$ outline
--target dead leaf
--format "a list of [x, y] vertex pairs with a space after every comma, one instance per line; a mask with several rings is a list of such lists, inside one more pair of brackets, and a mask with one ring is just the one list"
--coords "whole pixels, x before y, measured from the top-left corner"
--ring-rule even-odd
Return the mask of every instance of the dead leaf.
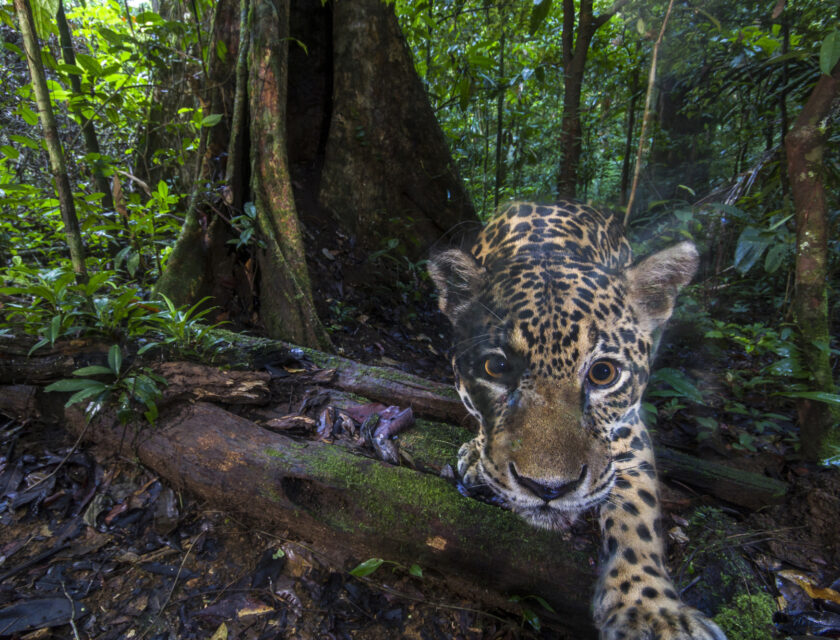
[[801, 588], [813, 599], [818, 599], [828, 601], [840, 605], [840, 592], [830, 588], [825, 588], [817, 586], [810, 577], [795, 570], [783, 570], [778, 572], [778, 576], [795, 584]]
[[674, 542], [678, 544], [686, 544], [689, 542], [689, 538], [682, 529], [681, 527], [677, 526], [668, 531], [669, 538]]

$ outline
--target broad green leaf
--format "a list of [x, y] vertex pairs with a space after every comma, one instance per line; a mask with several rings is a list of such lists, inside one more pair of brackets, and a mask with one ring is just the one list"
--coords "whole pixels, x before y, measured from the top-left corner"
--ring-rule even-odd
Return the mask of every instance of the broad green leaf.
[[531, 14], [529, 24], [529, 34], [533, 36], [545, 20], [551, 8], [552, 0], [534, 0], [534, 5]]
[[33, 126], [37, 125], [39, 120], [38, 115], [35, 111], [33, 111], [25, 102], [20, 104], [18, 109], [20, 114], [23, 119], [28, 125]]
[[73, 371], [71, 375], [78, 376], [109, 375], [113, 375], [114, 372], [108, 367], [97, 365], [90, 365]]
[[126, 268], [129, 273], [133, 278], [139, 266], [140, 258], [140, 254], [132, 252], [126, 262]]
[[537, 595], [531, 595], [530, 598], [535, 601], [548, 611], [552, 613], [556, 613], [552, 606], [542, 597]]
[[12, 43], [6, 42], [2, 42], [2, 46], [8, 50], [16, 54], [21, 57], [25, 56], [24, 55], [23, 51], [16, 45]]
[[91, 276], [88, 282], [85, 286], [85, 294], [88, 296], [92, 296], [112, 275], [110, 271], [100, 271]]
[[144, 416], [150, 424], [154, 424], [158, 416], [158, 410], [157, 405], [153, 402], [149, 402], [145, 403], [148, 408], [144, 413]]
[[49, 344], [49, 340], [45, 338], [40, 340], [29, 350], [27, 354], [28, 356], [30, 355], [38, 349], [47, 344]]
[[77, 66], [64, 63], [59, 63], [57, 66], [57, 70], [67, 74], [74, 75], [83, 75], [84, 71]]
[[704, 429], [710, 431], [715, 431], [718, 427], [718, 421], [711, 417], [701, 416], [695, 416], [694, 418], [697, 423]]
[[89, 379], [62, 379], [45, 387], [45, 391], [50, 392], [73, 392], [94, 387], [101, 389], [104, 389], [107, 385], [101, 382]]
[[99, 387], [91, 386], [74, 393], [63, 406], [67, 407], [98, 394], [102, 393], [106, 387]]
[[416, 564], [412, 564], [409, 570], [410, 575], [415, 577], [422, 578], [423, 574], [422, 568]]
[[34, 19], [36, 30], [41, 39], [46, 40], [50, 34], [57, 34], [57, 28], [55, 22], [58, 6], [58, 0], [32, 0], [31, 3], [32, 14]]
[[352, 576], [360, 578], [365, 577], [376, 571], [384, 562], [384, 560], [380, 558], [371, 558], [361, 563], [349, 572]]
[[60, 334], [61, 325], [62, 317], [57, 315], [51, 319], [49, 333], [50, 342], [53, 344]]
[[111, 369], [115, 374], [119, 374], [122, 362], [122, 353], [119, 345], [114, 344], [109, 350], [108, 357], [108, 362]]
[[142, 355], [147, 351], [151, 349], [159, 346], [161, 343], [154, 341], [146, 344], [138, 349], [137, 355]]
[[222, 118], [222, 114], [211, 114], [204, 117], [201, 122], [201, 127], [212, 127], [219, 123]]
[[734, 265], [737, 271], [743, 275], [747, 273], [762, 255], [766, 248], [770, 245], [770, 241], [763, 237], [760, 229], [753, 227], [748, 227], [743, 230], [738, 239], [735, 252]]
[[[10, 140], [18, 143], [25, 146], [30, 149], [35, 150], [39, 150], [40, 146], [37, 140], [22, 135], [13, 134], [8, 136]], [[3, 184], [4, 188], [9, 186], [5, 184]]]
[[765, 260], [764, 266], [767, 273], [774, 273], [782, 265], [787, 254], [787, 245], [780, 243], [773, 245], [768, 251]]
[[539, 617], [534, 611], [527, 607], [523, 607], [522, 614], [524, 619], [534, 630], [539, 631], [541, 630], [541, 622]]
[[155, 24], [160, 24], [165, 22], [163, 18], [155, 12], [151, 11], [144, 11], [139, 13], [135, 17], [136, 23], [139, 25], [144, 23]]
[[459, 103], [460, 109], [464, 112], [468, 108], [472, 94], [472, 81], [468, 76], [464, 75], [459, 82], [458, 89], [460, 98]]
[[840, 405], [840, 394], [834, 394], [826, 392], [812, 391], [814, 392], [787, 392], [778, 394], [786, 397], [813, 400], [830, 404], [835, 404]]
[[0, 151], [5, 156], [11, 160], [16, 160], [20, 156], [20, 152], [14, 147], [9, 145], [0, 145]]
[[102, 68], [97, 58], [83, 53], [77, 53], [76, 56], [77, 64], [87, 72], [93, 78], [99, 77], [102, 73]]
[[670, 368], [664, 368], [658, 370], [653, 374], [652, 379], [659, 380], [669, 384], [673, 389], [679, 393], [680, 397], [684, 397], [698, 404], [702, 404], [703, 398], [701, 391], [697, 388], [687, 376], [678, 370]]
[[106, 27], [101, 27], [97, 29], [100, 36], [110, 44], [115, 46], [120, 44], [124, 42], [127, 38]]
[[825, 38], [821, 46], [819, 59], [821, 72], [826, 75], [830, 75], [834, 67], [840, 59], [840, 30], [835, 30]]

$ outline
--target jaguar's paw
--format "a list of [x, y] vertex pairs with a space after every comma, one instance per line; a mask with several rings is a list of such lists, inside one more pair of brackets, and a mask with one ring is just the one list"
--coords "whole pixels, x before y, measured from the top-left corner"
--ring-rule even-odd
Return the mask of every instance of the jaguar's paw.
[[682, 604], [676, 606], [670, 605], [649, 608], [631, 605], [610, 613], [600, 626], [600, 640], [726, 640], [726, 636], [714, 622], [696, 609]]

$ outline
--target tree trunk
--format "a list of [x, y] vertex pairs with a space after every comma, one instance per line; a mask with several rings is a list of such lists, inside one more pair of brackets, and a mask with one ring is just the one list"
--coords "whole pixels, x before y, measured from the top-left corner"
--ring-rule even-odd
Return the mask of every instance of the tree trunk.
[[[224, 187], [207, 206], [204, 201], [211, 178], [196, 186], [181, 235], [157, 288], [179, 304], [188, 304], [207, 294], [239, 325], [262, 327], [269, 335], [304, 345], [326, 347], [330, 342], [316, 314], [304, 251], [318, 242], [314, 231], [325, 228], [347, 237], [360, 259], [393, 238], [404, 241], [397, 250], [413, 261], [426, 257], [430, 246], [461, 221], [476, 220], [402, 36], [392, 8], [376, 0], [334, 4], [308, 0], [262, 0], [251, 7], [250, 28], [240, 28], [250, 39], [247, 58], [234, 55], [238, 42], [227, 45], [229, 56], [211, 87], [219, 86], [226, 77], [239, 84], [232, 110], [225, 100], [222, 122], [210, 131], [225, 131], [228, 167], [224, 175]], [[237, 27], [215, 33], [240, 32], [230, 0], [222, 0], [217, 7], [216, 26], [223, 22], [221, 4], [228, 23]], [[366, 284], [393, 287], [393, 273], [373, 270]], [[236, 238], [245, 232], [241, 220], [254, 210], [252, 242], [240, 243]]]
[[51, 103], [30, 5], [28, 0], [13, 0], [18, 18], [26, 55], [46, 144], [63, 222], [66, 240], [77, 281], [84, 282], [87, 278], [83, 245], [69, 178], [67, 174], [63, 152]]
[[[66, 18], [63, 0], [59, 0], [56, 19], [59, 32], [63, 60], [66, 64], [75, 65], [75, 56], [70, 28]], [[86, 118], [83, 114], [81, 106], [77, 104], [72, 108], [81, 128], [86, 152], [98, 156], [100, 152], [97, 135], [91, 118]], [[114, 211], [113, 199], [108, 179], [102, 171], [102, 161], [98, 159], [93, 162], [93, 174], [96, 190], [103, 194], [102, 205], [106, 211]], [[69, 74], [69, 79], [74, 97], [82, 98], [81, 81], [78, 75]], [[71, 105], [75, 104], [71, 100]]]
[[301, 345], [326, 347], [330, 341], [315, 311], [305, 257], [302, 236], [293, 195], [286, 148], [286, 104], [289, 39], [289, 0], [254, 0], [249, 24], [251, 33], [248, 90], [251, 119], [250, 125], [251, 183], [258, 224], [268, 247], [257, 253], [262, 276], [260, 315], [269, 335], [286, 338]]
[[563, 28], [562, 41], [564, 68], [564, 95], [559, 146], [562, 154], [557, 184], [558, 197], [575, 197], [577, 189], [579, 164], [582, 147], [582, 129], [580, 115], [580, 105], [585, 65], [589, 47], [595, 32], [613, 16], [626, 1], [618, 0], [608, 12], [596, 17], [593, 10], [593, 0], [581, 0], [578, 15], [577, 28], [575, 32], [575, 0], [563, 0]]
[[494, 187], [494, 211], [498, 210], [500, 197], [500, 191], [503, 184], [505, 173], [504, 155], [502, 151], [504, 135], [503, 127], [504, 101], [507, 84], [505, 76], [505, 33], [503, 30], [500, 39], [499, 65], [497, 85], [496, 124], [496, 140], [495, 159], [496, 169]]
[[[211, 185], [225, 175], [226, 163], [225, 154], [231, 134], [233, 104], [235, 99], [236, 83], [235, 66], [240, 50], [239, 4], [234, 0], [219, 0], [215, 6], [213, 35], [208, 73], [209, 79], [207, 92], [200, 98], [206, 116], [216, 112], [224, 117], [212, 128], [202, 128], [197, 178], [193, 186], [181, 231], [164, 270], [155, 285], [155, 292], [165, 295], [177, 306], [191, 304], [212, 292], [211, 268], [221, 259], [210, 250], [214, 240], [208, 233], [209, 222], [218, 203], [207, 201], [212, 197]], [[217, 54], [220, 48], [227, 52], [224, 61]]]
[[[830, 358], [830, 340], [827, 297], [827, 250], [828, 220], [824, 178], [823, 154], [825, 142], [826, 118], [830, 117], [840, 96], [840, 62], [829, 75], [822, 74], [792, 128], [785, 138], [788, 172], [795, 209], [796, 232], [795, 287], [793, 308], [801, 339], [800, 344], [804, 362], [810, 370], [815, 391], [835, 393]], [[840, 444], [834, 412], [828, 404], [803, 397], [797, 403], [802, 451], [807, 459], [817, 461], [831, 454], [831, 446]]]
[[[414, 69], [411, 54], [403, 38], [392, 6], [377, 0], [332, 3], [333, 89], [331, 119], [319, 195], [320, 202], [354, 235], [361, 246], [378, 250], [390, 237], [409, 241], [401, 248], [412, 259], [426, 257], [429, 245], [463, 221], [476, 219], [423, 86]], [[406, 235], [406, 224], [411, 220], [411, 233]]]

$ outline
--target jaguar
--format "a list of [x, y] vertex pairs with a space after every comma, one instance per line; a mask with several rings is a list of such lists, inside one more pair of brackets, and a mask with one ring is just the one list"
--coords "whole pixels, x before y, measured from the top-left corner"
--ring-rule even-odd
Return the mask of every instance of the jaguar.
[[681, 601], [666, 566], [658, 484], [651, 439], [641, 417], [640, 404], [649, 376], [654, 343], [673, 310], [678, 291], [692, 279], [698, 265], [698, 253], [692, 242], [683, 241], [634, 263], [621, 221], [614, 215], [580, 203], [564, 201], [549, 206], [523, 202], [512, 203], [483, 227], [470, 251], [452, 248], [432, 256], [428, 269], [438, 292], [440, 309], [453, 324], [454, 340], [452, 360], [457, 390], [465, 407], [480, 424], [476, 437], [459, 448], [457, 469], [460, 481], [467, 490], [487, 493], [538, 528], [565, 530], [584, 512], [597, 507], [601, 536], [601, 563], [592, 606], [594, 622], [602, 640], [727, 640], [715, 622]]

